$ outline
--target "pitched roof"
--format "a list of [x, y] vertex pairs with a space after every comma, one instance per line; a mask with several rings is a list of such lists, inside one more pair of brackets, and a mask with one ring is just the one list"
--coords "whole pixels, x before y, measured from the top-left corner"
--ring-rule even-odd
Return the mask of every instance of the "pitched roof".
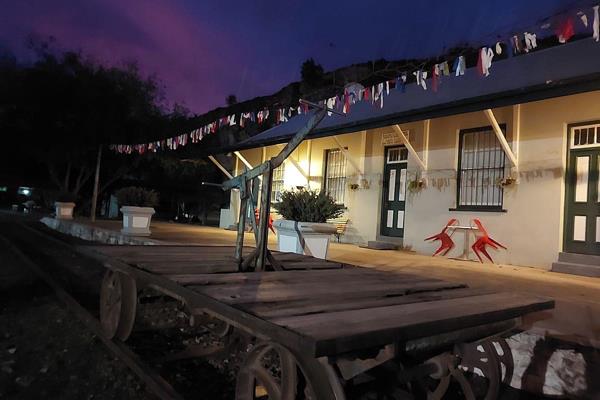
[[[408, 84], [404, 93], [391, 88], [390, 95], [385, 97], [383, 109], [367, 101], [355, 103], [350, 112], [344, 116], [333, 115], [325, 118], [308, 138], [315, 138], [329, 136], [391, 125], [476, 111], [596, 90], [600, 90], [600, 45], [591, 38], [587, 38], [567, 44], [539, 50], [493, 63], [488, 77], [480, 77], [475, 68], [467, 69], [464, 76], [443, 76], [437, 92], [423, 89], [415, 84]], [[306, 123], [311, 113], [293, 117], [286, 123], [274, 127], [219, 152], [246, 149], [286, 142]]]

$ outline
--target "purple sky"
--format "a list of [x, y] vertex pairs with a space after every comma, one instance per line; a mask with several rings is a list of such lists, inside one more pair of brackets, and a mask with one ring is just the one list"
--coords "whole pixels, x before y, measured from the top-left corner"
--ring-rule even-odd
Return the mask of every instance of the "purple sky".
[[102, 62], [117, 64], [126, 61], [137, 61], [145, 74], [156, 74], [166, 87], [168, 101], [182, 103], [195, 113], [202, 113], [223, 104], [227, 94], [234, 94], [241, 100], [270, 93], [300, 77], [300, 65], [307, 57], [312, 57], [328, 69], [379, 58], [395, 59], [439, 54], [462, 40], [476, 44], [493, 42], [496, 32], [510, 33], [512, 27], [526, 28], [530, 23], [564, 8], [575, 1], [558, 0], [418, 1], [384, 0], [368, 1], [239, 0], [0, 0], [0, 48], [8, 48], [24, 60], [28, 56], [24, 49], [25, 38], [30, 34], [55, 37], [62, 48], [81, 50]]

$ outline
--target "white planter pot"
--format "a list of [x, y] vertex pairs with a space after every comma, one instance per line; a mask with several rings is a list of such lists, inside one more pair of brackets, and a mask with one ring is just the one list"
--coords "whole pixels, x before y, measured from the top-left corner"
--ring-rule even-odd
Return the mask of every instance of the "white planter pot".
[[73, 210], [76, 204], [72, 202], [55, 202], [55, 218], [58, 219], [69, 220], [73, 219]]
[[331, 235], [335, 233], [336, 229], [335, 225], [324, 223], [318, 223], [300, 222], [281, 219], [273, 222], [273, 226], [277, 230], [278, 250], [282, 252], [291, 252], [301, 254], [309, 255], [317, 258], [326, 259]]
[[120, 209], [123, 215], [123, 227], [120, 233], [133, 236], [147, 236], [151, 235], [150, 226], [152, 216], [155, 212], [154, 208], [150, 207], [122, 206]]

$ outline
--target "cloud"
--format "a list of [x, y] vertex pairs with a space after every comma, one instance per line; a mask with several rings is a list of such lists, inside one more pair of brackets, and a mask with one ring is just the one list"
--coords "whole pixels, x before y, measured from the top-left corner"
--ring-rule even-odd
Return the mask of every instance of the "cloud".
[[162, 0], [124, 1], [115, 0], [93, 1], [62, 0], [50, 6], [47, 1], [15, 2], [10, 11], [11, 17], [0, 31], [0, 38], [17, 47], [31, 31], [40, 36], [54, 36], [61, 47], [81, 50], [101, 62], [114, 65], [135, 60], [143, 73], [157, 76], [165, 83], [167, 97], [173, 102], [182, 102], [196, 112], [203, 112], [224, 102], [225, 93], [238, 85], [238, 71], [230, 66], [239, 65], [243, 53], [229, 51], [235, 44], [225, 31], [215, 32], [188, 14], [185, 9], [172, 1]]

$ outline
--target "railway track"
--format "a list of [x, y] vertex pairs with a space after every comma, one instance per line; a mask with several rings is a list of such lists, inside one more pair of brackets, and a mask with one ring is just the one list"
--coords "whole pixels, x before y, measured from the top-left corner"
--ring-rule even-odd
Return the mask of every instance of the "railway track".
[[[163, 400], [171, 399], [175, 400], [184, 398], [156, 371], [146, 363], [124, 343], [118, 340], [107, 338], [98, 319], [75, 299], [58, 281], [27, 255], [15, 243], [0, 233], [0, 241], [18, 260], [52, 289], [56, 296], [75, 317], [83, 323], [85, 327], [101, 340], [109, 351], [126, 365], [145, 385], [148, 392]], [[70, 245], [25, 224], [15, 222], [22, 228], [44, 240], [50, 241], [59, 246], [70, 249]]]

